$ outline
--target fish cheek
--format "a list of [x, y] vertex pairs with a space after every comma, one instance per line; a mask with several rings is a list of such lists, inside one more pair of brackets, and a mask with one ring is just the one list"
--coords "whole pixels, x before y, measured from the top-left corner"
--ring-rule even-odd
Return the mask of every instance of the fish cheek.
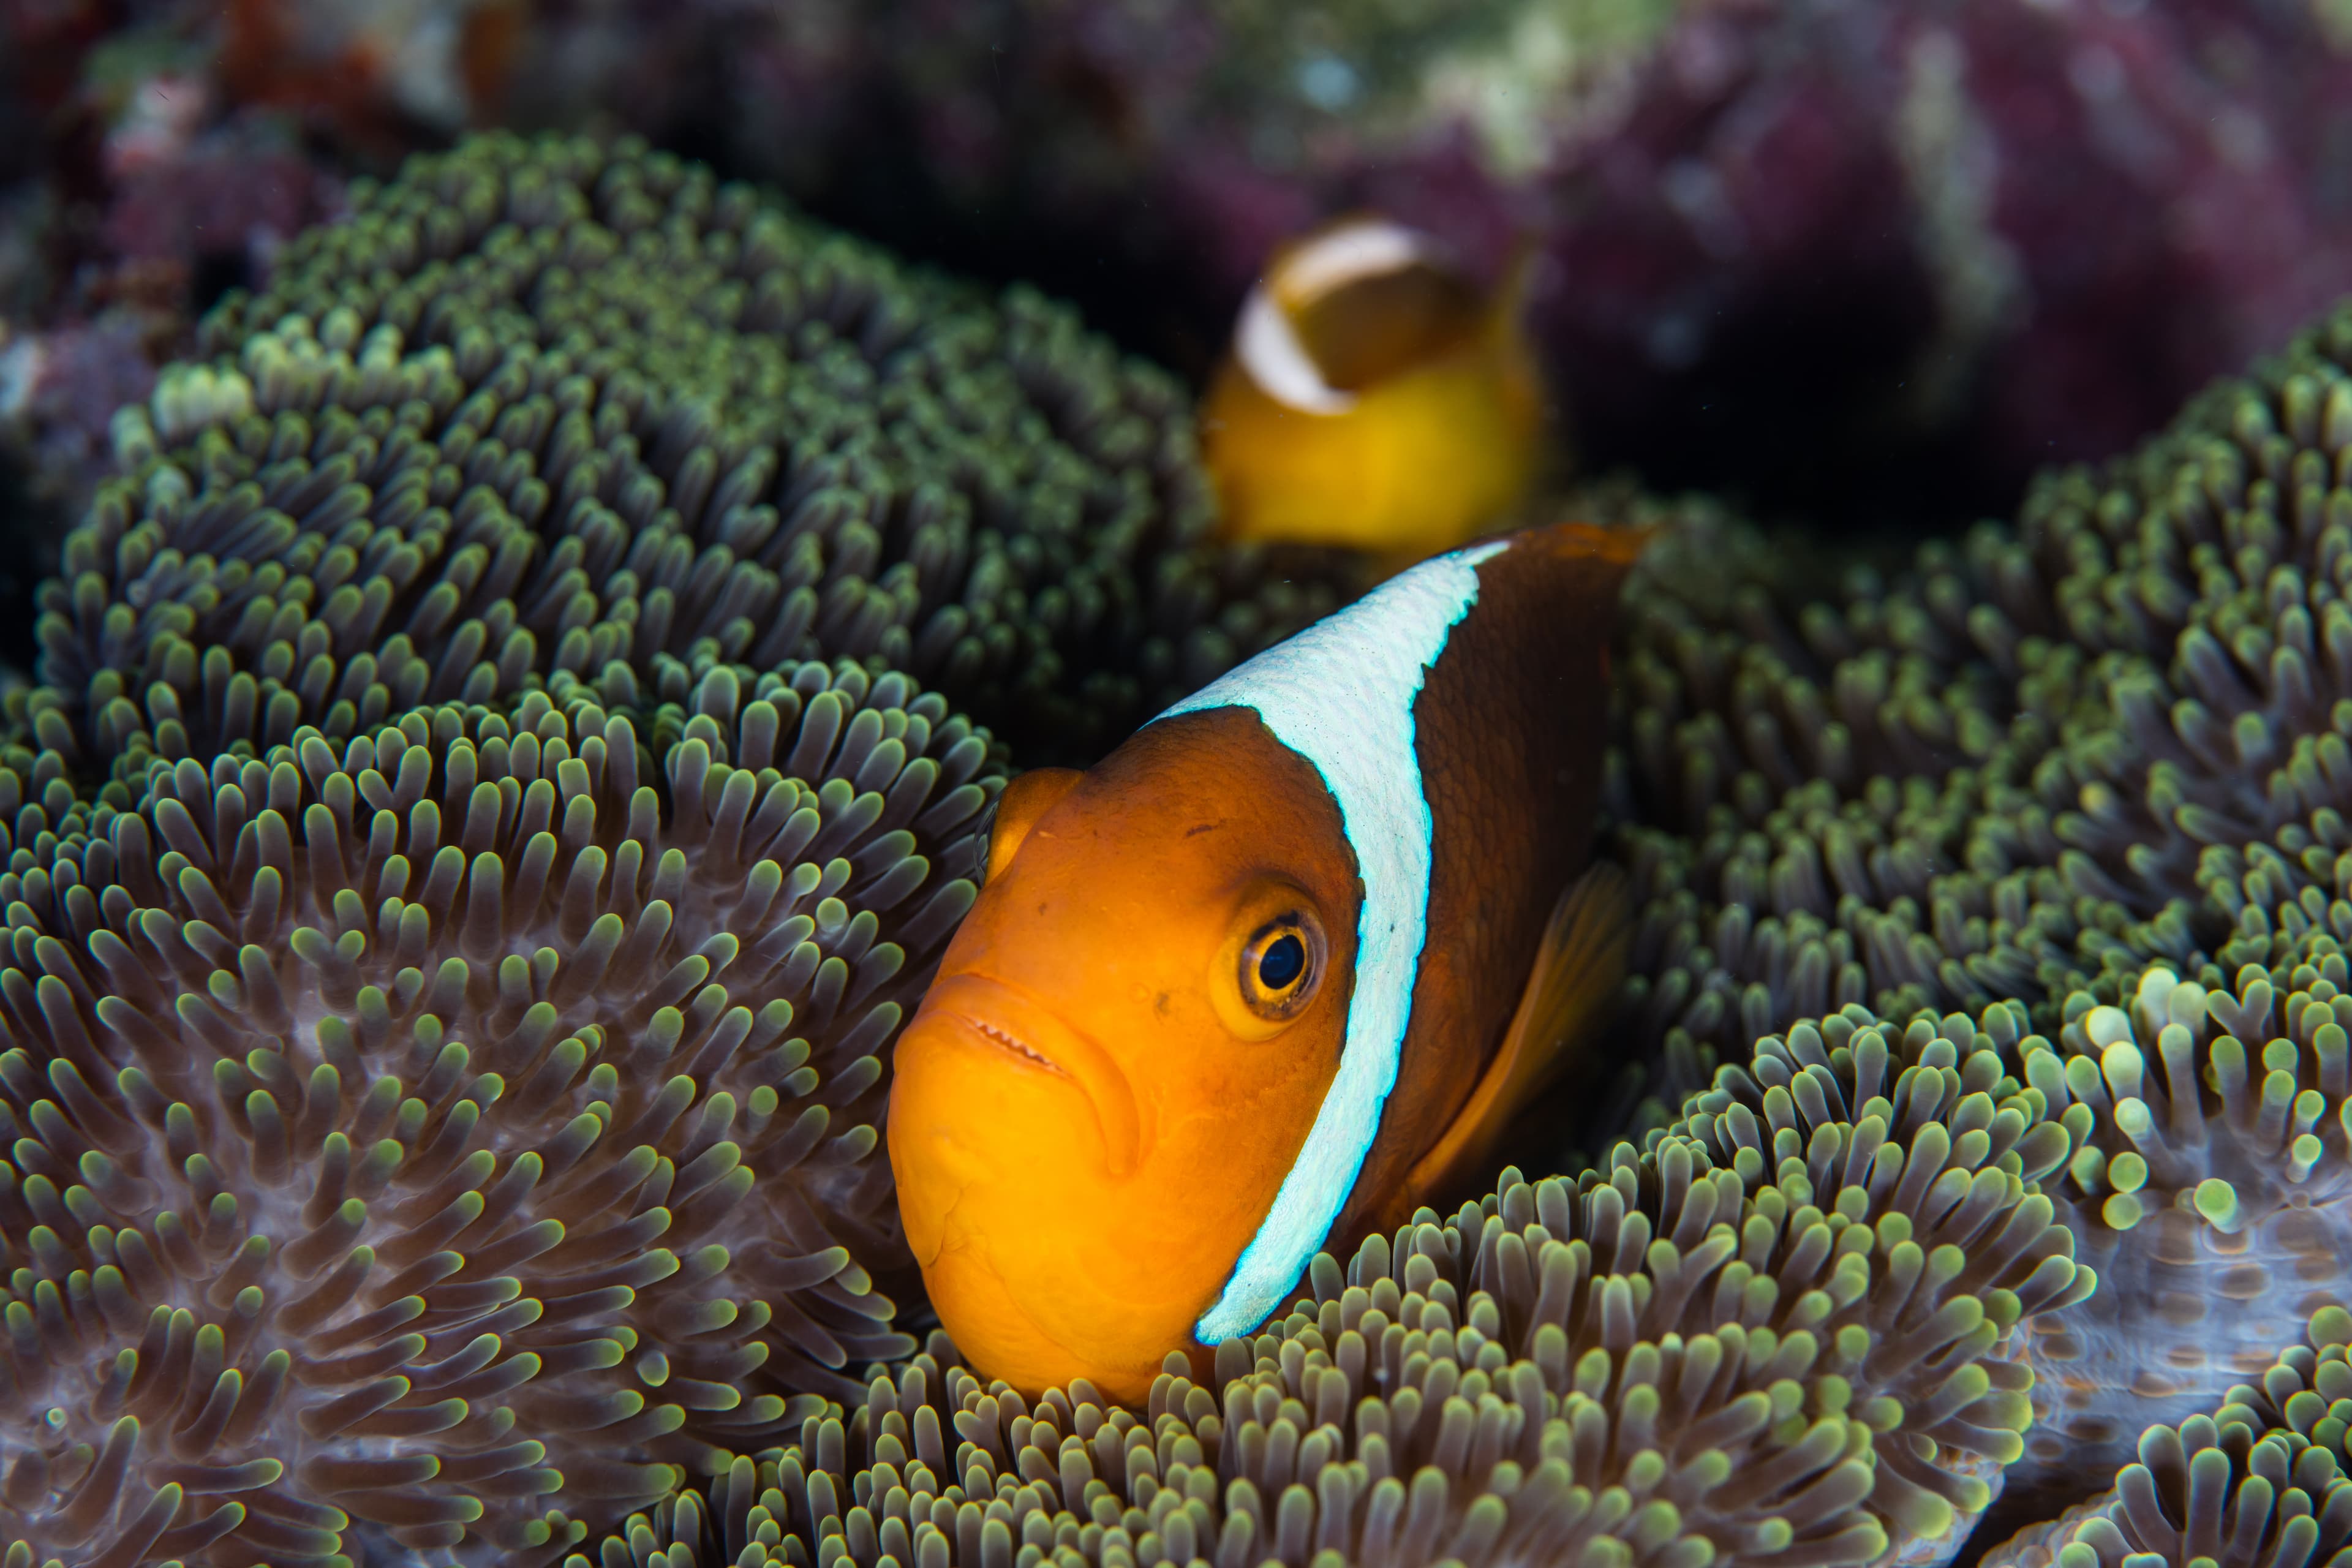
[[1245, 953], [1244, 942], [1230, 942], [1216, 962], [1214, 983], [1209, 989], [1218, 1037], [1202, 1066], [1218, 1079], [1218, 1093], [1234, 1105], [1255, 1108], [1305, 1092], [1317, 1100], [1339, 1066], [1350, 981], [1348, 963], [1352, 944], [1326, 940], [1315, 957], [1319, 966], [1313, 993], [1298, 1011], [1287, 1018], [1268, 1019], [1254, 1012], [1244, 1001], [1235, 973]]
[[1253, 1044], [1254, 1058], [1224, 1064], [1220, 1070], [1201, 1075], [1201, 1091], [1181, 1110], [1161, 1112], [1159, 1132], [1163, 1148], [1192, 1144], [1211, 1162], [1236, 1167], [1244, 1163], [1236, 1140], [1245, 1140], [1253, 1149], [1263, 1140], [1278, 1173], [1285, 1171], [1316, 1114], [1336, 1070], [1339, 1052], [1318, 1040], [1304, 1037], [1282, 1042], [1287, 1047], [1276, 1053]]
[[1347, 985], [1328, 984], [1298, 1016], [1270, 1036], [1252, 1038], [1220, 1031], [1196, 1050], [1185, 1079], [1192, 1090], [1178, 1103], [1161, 1102], [1157, 1119], [1160, 1144], [1171, 1156], [1197, 1165], [1197, 1179], [1220, 1188], [1236, 1185], [1265, 1190], [1255, 1202], [1258, 1213], [1296, 1159], [1339, 1067], [1344, 1031]]

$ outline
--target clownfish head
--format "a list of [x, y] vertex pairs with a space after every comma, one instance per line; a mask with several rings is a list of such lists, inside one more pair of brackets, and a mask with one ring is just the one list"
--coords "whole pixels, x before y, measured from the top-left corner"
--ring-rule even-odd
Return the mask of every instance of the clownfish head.
[[1140, 1403], [1171, 1349], [1200, 1357], [1193, 1327], [1225, 1286], [1305, 1142], [1343, 1053], [1361, 890], [1339, 811], [1314, 767], [1275, 740], [1254, 711], [1229, 708], [1181, 715], [1151, 725], [1088, 773], [1041, 769], [1017, 778], [999, 804], [984, 889], [943, 957], [938, 979], [898, 1045], [887, 1137], [907, 1234], [942, 1323], [973, 1363], [1029, 1391], [1084, 1375], [1114, 1397]]

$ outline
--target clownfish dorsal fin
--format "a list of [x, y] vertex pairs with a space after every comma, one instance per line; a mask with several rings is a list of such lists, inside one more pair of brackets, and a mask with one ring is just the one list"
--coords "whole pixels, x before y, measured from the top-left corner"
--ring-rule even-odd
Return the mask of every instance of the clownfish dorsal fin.
[[1383, 1227], [1391, 1229], [1420, 1205], [1487, 1172], [1483, 1168], [1508, 1120], [1553, 1079], [1575, 1046], [1590, 1039], [1625, 974], [1630, 944], [1630, 884], [1622, 868], [1605, 863], [1594, 866], [1564, 890], [1549, 919], [1525, 991], [1496, 1055], [1454, 1123], [1409, 1173], [1392, 1215], [1380, 1216]]
[[989, 836], [985, 878], [992, 881], [1003, 872], [1034, 824], [1079, 782], [1083, 774], [1069, 768], [1045, 767], [1029, 770], [1016, 776], [1001, 794]]
[[1664, 531], [1658, 524], [1611, 529], [1587, 523], [1570, 521], [1533, 528], [1517, 536], [1516, 542], [1525, 548], [1562, 558], [1590, 557], [1620, 568], [1630, 568], [1648, 546]]

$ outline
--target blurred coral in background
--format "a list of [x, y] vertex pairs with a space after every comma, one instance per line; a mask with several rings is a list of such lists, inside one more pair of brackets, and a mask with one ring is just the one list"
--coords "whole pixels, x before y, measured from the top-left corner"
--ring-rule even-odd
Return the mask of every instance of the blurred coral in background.
[[1204, 376], [1243, 293], [1274, 245], [1334, 212], [1370, 206], [1436, 234], [1491, 268], [1519, 237], [1541, 250], [1532, 322], [1586, 470], [1630, 467], [1655, 489], [1698, 485], [1846, 531], [1953, 524], [2012, 505], [2034, 464], [2117, 452], [2207, 379], [2278, 345], [2352, 264], [2352, 10], [2326, 1], [1766, 3], [1762, 0], [0, 0], [0, 440], [47, 537], [87, 495], [94, 422], [227, 286], [263, 281], [277, 244], [338, 205], [342, 182], [481, 125], [638, 132], [735, 175], [777, 184], [817, 212], [919, 258], [1066, 295], [1128, 347]]
[[2342, 277], [2352, 230], [2352, 63], [2344, 19], [2320, 5], [2121, 3], [1672, 4], [1667, 0], [1533, 0], [1444, 6], [1369, 0], [1309, 6], [1091, 0], [1077, 4], [891, 5], [886, 27], [731, 7], [727, 76], [700, 101], [719, 158], [801, 189], [842, 219], [907, 247], [947, 221], [995, 268], [1097, 302], [1102, 321], [1171, 363], [1197, 365], [1271, 247], [1334, 210], [1372, 206], [1497, 262], [1514, 233], [1537, 236], [1551, 261], [1538, 326], [1587, 450], [1640, 465], [1654, 483], [1737, 484], [1767, 503], [1829, 505], [1854, 523], [1928, 510], [1948, 518], [2007, 503], [2033, 463], [2116, 451], [2208, 377], [2278, 343]]
[[1759, 510], [1856, 532], [1950, 525], [2011, 506], [2036, 464], [2119, 452], [2204, 381], [2281, 343], [2352, 262], [2352, 11], [2342, 5], [1906, 0], [1878, 5], [1725, 0], [1335, 0], [1303, 5], [1249, 0], [0, 0], [0, 436], [8, 478], [48, 539], [88, 494], [93, 421], [232, 284], [263, 283], [275, 246], [339, 206], [342, 184], [474, 127], [640, 132], [920, 258], [1064, 294], [1122, 344], [1203, 379], [1245, 289], [1275, 244], [1335, 213], [1370, 206], [1435, 234], [1491, 271], [1520, 237], [1541, 251], [1531, 322], [1584, 470], [1630, 468], [1654, 489], [1716, 488]]

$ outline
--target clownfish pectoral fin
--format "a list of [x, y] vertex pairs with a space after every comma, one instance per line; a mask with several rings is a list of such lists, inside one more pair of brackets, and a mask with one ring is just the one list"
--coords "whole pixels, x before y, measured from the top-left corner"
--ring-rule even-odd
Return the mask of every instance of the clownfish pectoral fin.
[[1605, 1018], [1607, 1007], [1625, 975], [1630, 942], [1630, 884], [1623, 871], [1612, 864], [1595, 865], [1562, 893], [1549, 920], [1525, 992], [1496, 1054], [1454, 1123], [1407, 1175], [1402, 1214], [1463, 1183], [1491, 1174], [1482, 1168], [1510, 1118], [1556, 1077], [1574, 1046], [1588, 1039]]
[[988, 844], [986, 879], [992, 881], [1002, 873], [1034, 825], [1080, 781], [1082, 773], [1068, 768], [1045, 767], [1026, 771], [1012, 780], [999, 798]]

